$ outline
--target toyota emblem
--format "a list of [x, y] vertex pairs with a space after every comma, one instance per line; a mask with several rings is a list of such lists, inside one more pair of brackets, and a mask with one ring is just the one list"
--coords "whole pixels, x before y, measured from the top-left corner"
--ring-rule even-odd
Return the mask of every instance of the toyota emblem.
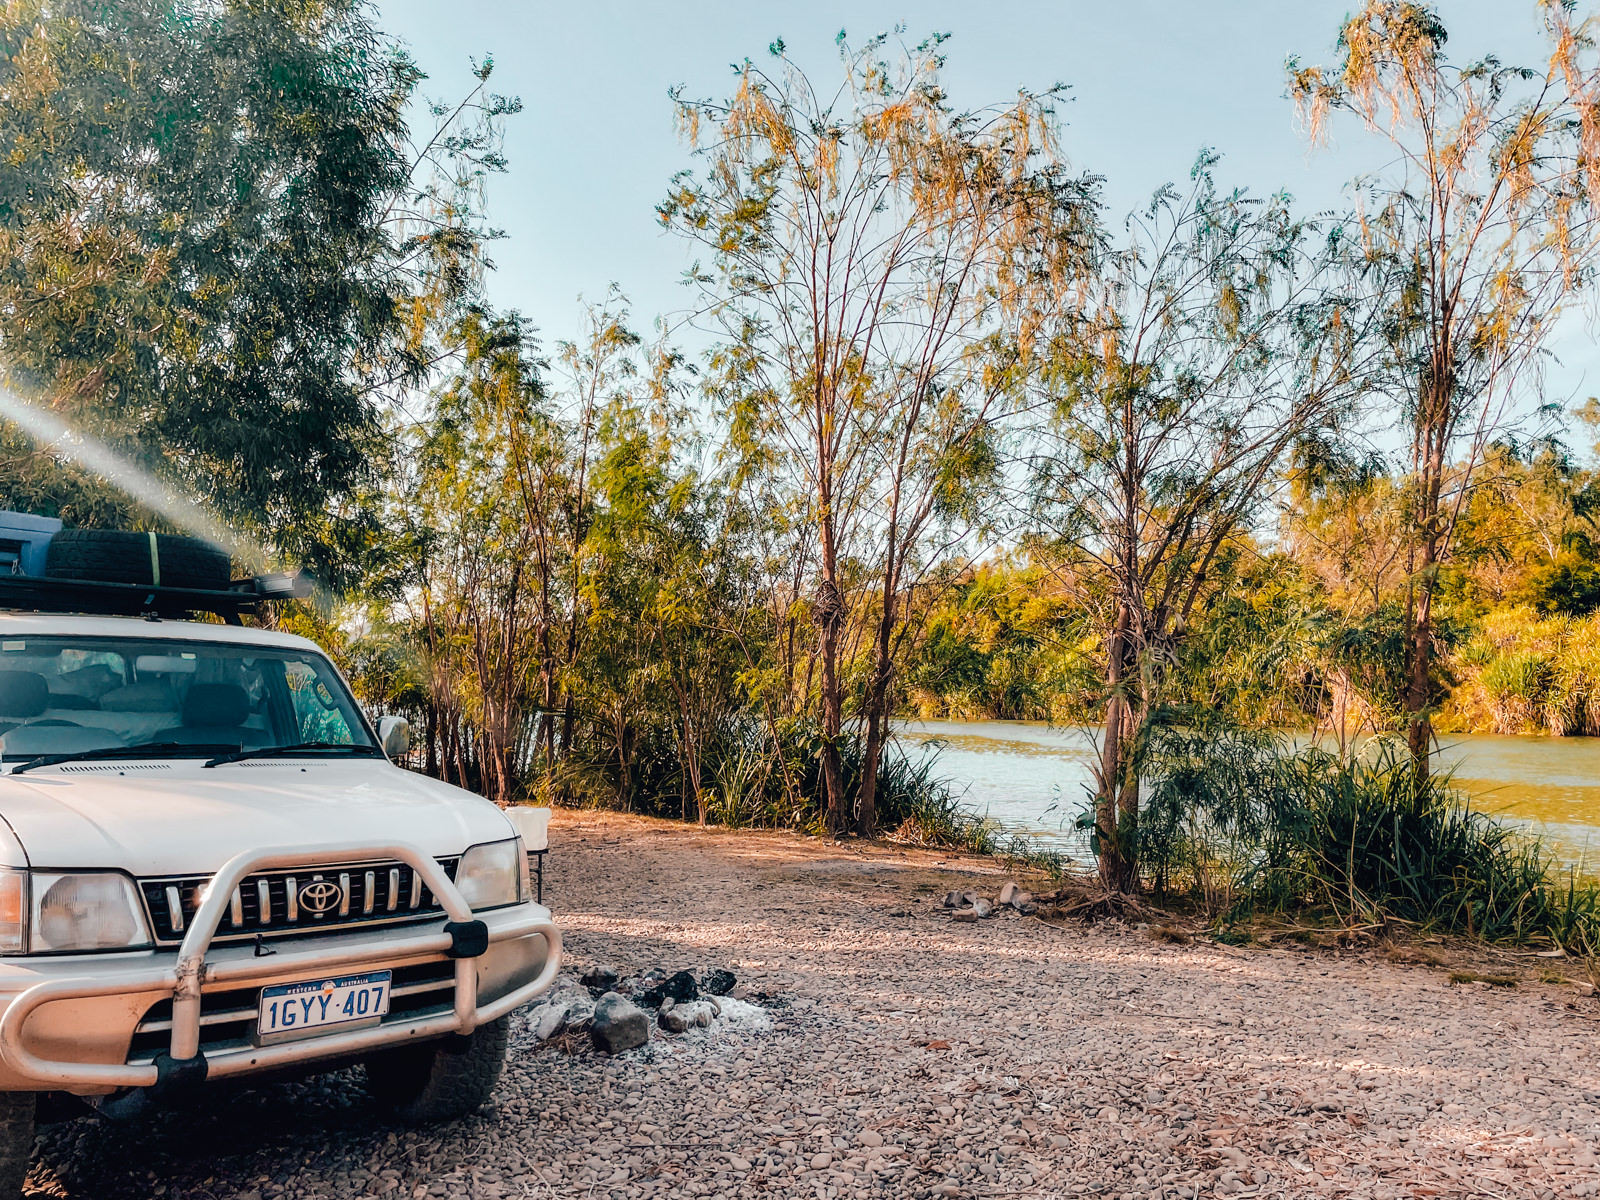
[[298, 897], [300, 906], [314, 915], [323, 915], [335, 909], [340, 903], [343, 897], [343, 890], [338, 884], [331, 881], [318, 879], [307, 884], [299, 890]]

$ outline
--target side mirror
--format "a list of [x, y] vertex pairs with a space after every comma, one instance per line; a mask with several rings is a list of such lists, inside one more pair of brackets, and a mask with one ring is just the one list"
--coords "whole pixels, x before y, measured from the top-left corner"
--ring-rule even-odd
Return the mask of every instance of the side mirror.
[[399, 758], [409, 752], [411, 728], [408, 719], [395, 715], [389, 715], [381, 718], [378, 724], [378, 730], [382, 751], [391, 759]]

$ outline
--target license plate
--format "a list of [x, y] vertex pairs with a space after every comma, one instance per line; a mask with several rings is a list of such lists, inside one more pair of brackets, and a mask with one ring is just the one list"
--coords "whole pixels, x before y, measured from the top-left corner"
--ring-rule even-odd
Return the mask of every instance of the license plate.
[[392, 972], [386, 970], [361, 974], [271, 986], [260, 993], [256, 1042], [263, 1045], [305, 1036], [332, 1029], [348, 1029], [377, 1024], [389, 1010]]

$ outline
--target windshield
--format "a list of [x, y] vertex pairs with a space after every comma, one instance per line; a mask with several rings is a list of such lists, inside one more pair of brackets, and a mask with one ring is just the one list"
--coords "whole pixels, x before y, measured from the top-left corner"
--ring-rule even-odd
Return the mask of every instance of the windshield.
[[375, 743], [342, 679], [327, 659], [315, 652], [199, 641], [56, 637], [0, 639], [0, 753], [6, 761], [154, 743], [177, 743], [171, 754], [212, 755], [221, 747], [269, 749], [313, 742], [374, 748]]

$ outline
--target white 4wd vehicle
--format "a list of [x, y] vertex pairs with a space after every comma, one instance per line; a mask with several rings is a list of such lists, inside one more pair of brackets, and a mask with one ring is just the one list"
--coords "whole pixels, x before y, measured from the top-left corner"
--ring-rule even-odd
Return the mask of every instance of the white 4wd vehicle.
[[[492, 1091], [505, 1057], [509, 1013], [547, 988], [559, 966], [561, 939], [548, 910], [530, 901], [526, 853], [511, 820], [490, 801], [394, 766], [337, 670], [315, 644], [296, 636], [230, 625], [126, 617], [0, 612], [0, 1198], [19, 1196], [31, 1146], [35, 1103], [41, 1093], [70, 1093], [110, 1113], [212, 1079], [364, 1062], [374, 1097], [406, 1120], [444, 1119], [475, 1109]], [[403, 748], [404, 722], [383, 720], [390, 753]]]

